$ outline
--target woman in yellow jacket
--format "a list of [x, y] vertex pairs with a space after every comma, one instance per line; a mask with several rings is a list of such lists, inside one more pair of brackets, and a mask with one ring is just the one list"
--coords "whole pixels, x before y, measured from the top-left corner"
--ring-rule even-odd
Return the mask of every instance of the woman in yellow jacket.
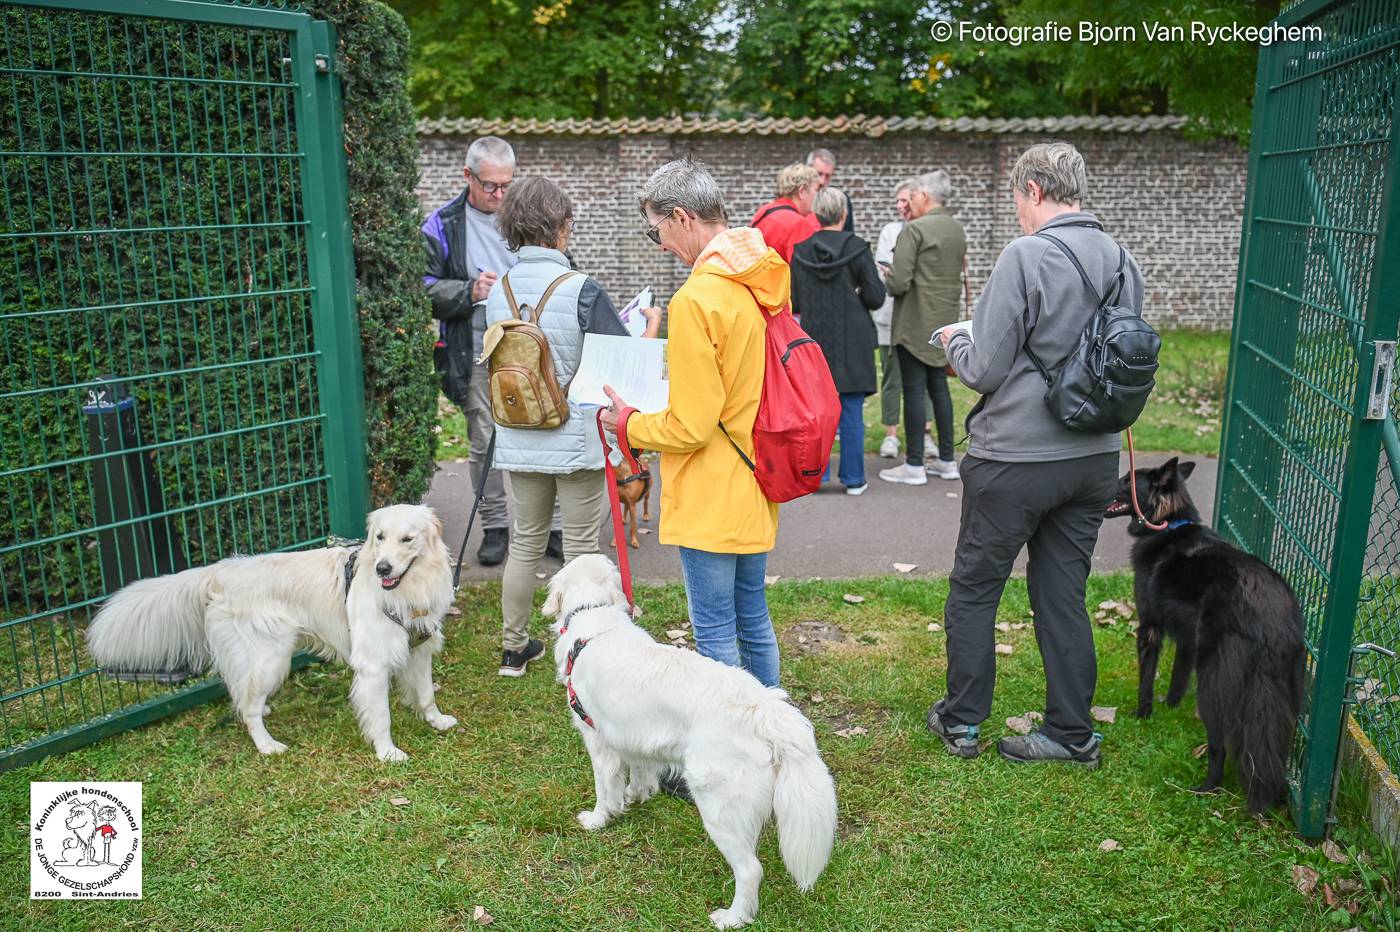
[[747, 670], [768, 687], [779, 685], [779, 654], [765, 595], [766, 559], [776, 540], [777, 505], [767, 500], [729, 438], [754, 460], [752, 432], [764, 381], [766, 320], [789, 301], [789, 268], [753, 227], [729, 228], [720, 189], [701, 163], [687, 159], [670, 162], [651, 175], [641, 198], [649, 239], [694, 269], [668, 307], [669, 406], [653, 415], [625, 411], [625, 402], [609, 389], [613, 407], [604, 413], [604, 427], [615, 430], [619, 416], [624, 417], [623, 434], [634, 447], [660, 451], [662, 483], [660, 542], [678, 545], [696, 645], [701, 654]]

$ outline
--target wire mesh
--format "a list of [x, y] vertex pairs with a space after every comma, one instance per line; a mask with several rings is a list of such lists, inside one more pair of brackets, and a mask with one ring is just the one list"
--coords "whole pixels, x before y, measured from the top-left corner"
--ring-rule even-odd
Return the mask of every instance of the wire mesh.
[[99, 676], [82, 647], [82, 631], [102, 598], [128, 581], [242, 554], [322, 543], [328, 530], [322, 401], [318, 395], [302, 159], [296, 128], [291, 34], [287, 32], [133, 16], [0, 6], [0, 396], [0, 754], [26, 741], [114, 713], [170, 688]]
[[[1332, 3], [1307, 23], [1322, 27], [1324, 42], [1281, 43], [1261, 51], [1260, 99], [1256, 101], [1256, 147], [1247, 251], [1236, 317], [1233, 387], [1220, 481], [1220, 529], [1234, 542], [1271, 563], [1290, 581], [1304, 609], [1310, 672], [1315, 672], [1329, 603], [1356, 598], [1355, 592], [1330, 592], [1349, 453], [1353, 402], [1361, 370], [1363, 332], [1372, 291], [1391, 142], [1395, 82], [1400, 73], [1400, 26], [1392, 5], [1375, 2]], [[1296, 771], [1314, 728], [1311, 701], [1300, 722], [1294, 756]], [[1341, 696], [1328, 696], [1318, 715], [1340, 717]]]

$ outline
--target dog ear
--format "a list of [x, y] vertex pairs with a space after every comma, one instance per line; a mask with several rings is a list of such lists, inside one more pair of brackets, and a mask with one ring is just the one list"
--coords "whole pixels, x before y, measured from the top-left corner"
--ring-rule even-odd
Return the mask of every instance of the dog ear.
[[1176, 470], [1178, 462], [1178, 458], [1174, 456], [1157, 468], [1156, 474], [1163, 477], [1167, 477], [1173, 474]]
[[1183, 481], [1189, 477], [1197, 464], [1193, 461], [1188, 461], [1177, 465], [1177, 475]]
[[550, 617], [556, 617], [560, 611], [560, 595], [559, 590], [551, 582], [546, 600], [541, 610], [543, 615]]
[[428, 508], [428, 512], [430, 516], [429, 529], [434, 543], [441, 542], [443, 537], [444, 529], [441, 519], [434, 509]]

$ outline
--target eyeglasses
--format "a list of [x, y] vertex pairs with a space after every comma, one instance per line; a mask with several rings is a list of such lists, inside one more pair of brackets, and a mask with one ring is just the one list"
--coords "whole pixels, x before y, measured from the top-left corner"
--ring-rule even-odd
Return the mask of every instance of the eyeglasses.
[[661, 245], [661, 239], [658, 228], [673, 216], [669, 214], [660, 220], [654, 225], [645, 230], [645, 234], [655, 245]]
[[474, 172], [470, 172], [482, 189], [485, 194], [490, 195], [494, 194], [499, 191], [504, 193], [514, 181], [510, 181], [503, 183], [496, 183], [483, 180]]

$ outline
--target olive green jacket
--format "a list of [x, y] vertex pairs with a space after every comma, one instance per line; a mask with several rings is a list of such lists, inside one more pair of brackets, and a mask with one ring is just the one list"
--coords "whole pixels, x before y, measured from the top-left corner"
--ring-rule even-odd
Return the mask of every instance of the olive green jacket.
[[896, 241], [892, 266], [887, 283], [889, 292], [895, 296], [891, 329], [891, 346], [903, 346], [925, 365], [941, 368], [948, 364], [942, 347], [928, 344], [934, 329], [959, 319], [963, 292], [961, 280], [966, 246], [965, 231], [947, 207], [935, 207], [924, 215], [908, 223]]

